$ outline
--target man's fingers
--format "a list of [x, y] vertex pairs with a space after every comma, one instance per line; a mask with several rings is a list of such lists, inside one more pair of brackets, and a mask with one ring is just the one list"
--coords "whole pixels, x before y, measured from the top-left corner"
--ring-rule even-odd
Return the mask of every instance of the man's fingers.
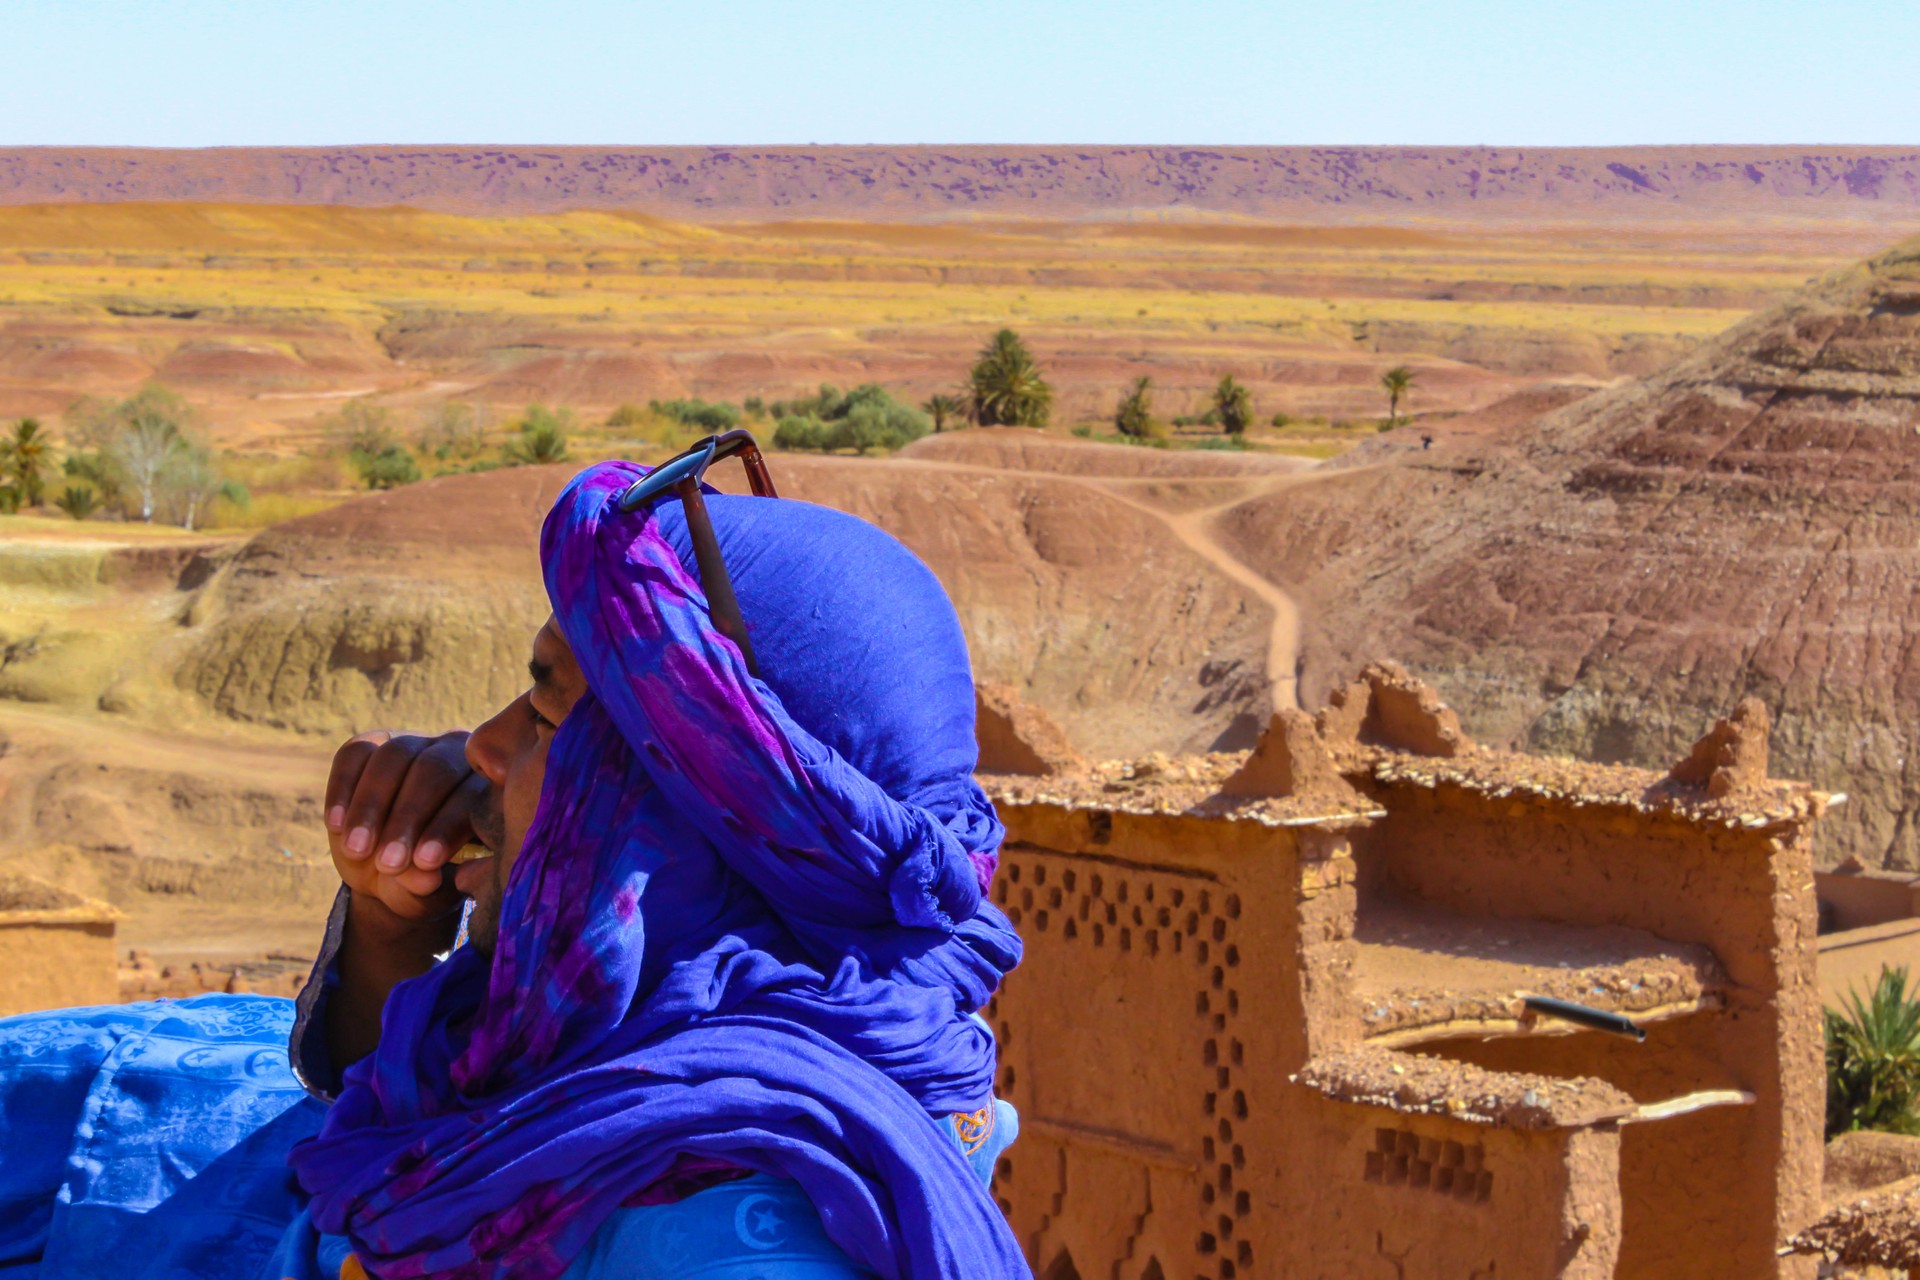
[[441, 871], [431, 871], [409, 866], [395, 876], [395, 881], [410, 894], [416, 898], [427, 899], [450, 889]]
[[418, 735], [398, 735], [378, 745], [360, 773], [347, 808], [343, 849], [345, 855], [354, 860], [363, 859], [375, 853], [375, 838], [386, 820], [388, 812], [416, 758], [432, 741]]
[[331, 834], [345, 831], [349, 804], [362, 773], [378, 747], [394, 736], [386, 731], [373, 731], [354, 736], [337, 749], [332, 761], [325, 791], [324, 813], [326, 826]]
[[466, 733], [451, 733], [434, 738], [415, 756], [392, 798], [374, 844], [379, 868], [390, 875], [408, 866], [422, 833], [435, 816], [457, 793], [472, 772], [465, 758]]
[[472, 813], [490, 785], [485, 776], [476, 772], [469, 774], [439, 808], [422, 830], [414, 849], [413, 864], [417, 868], [435, 870], [445, 865], [452, 856], [473, 839]]

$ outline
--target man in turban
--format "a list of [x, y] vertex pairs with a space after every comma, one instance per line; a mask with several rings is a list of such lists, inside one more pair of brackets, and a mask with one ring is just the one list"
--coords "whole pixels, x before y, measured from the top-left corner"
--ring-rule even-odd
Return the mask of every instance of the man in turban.
[[[175, 1184], [133, 1193], [66, 1177], [48, 1210], [34, 1196], [52, 1175], [42, 1163], [0, 1174], [0, 1263], [86, 1255], [67, 1224], [92, 1207], [123, 1266], [112, 1275], [341, 1275], [338, 1259], [382, 1279], [419, 1276], [1003, 1277], [1027, 1272], [981, 1175], [1012, 1126], [992, 1097], [994, 1044], [975, 1014], [1019, 956], [1018, 937], [984, 895], [1003, 831], [971, 777], [973, 697], [964, 644], [950, 605], [924, 565], [880, 531], [843, 514], [783, 499], [708, 498], [762, 674], [713, 625], [678, 502], [625, 512], [617, 499], [643, 470], [607, 463], [574, 479], [546, 519], [540, 552], [553, 614], [534, 641], [531, 688], [464, 743], [472, 774], [444, 767], [447, 741], [364, 740], [341, 752], [327, 814], [345, 884], [292, 1037], [293, 1066], [330, 1107], [282, 1100], [173, 1163]], [[68, 1042], [99, 1046], [85, 1107], [138, 1094], [149, 1121], [167, 1113], [167, 1085], [143, 1079], [128, 1043], [191, 1042], [198, 1021], [224, 1017], [227, 1042], [254, 1044], [286, 1011], [263, 1008], [238, 1032], [232, 1006], [193, 1001], [132, 1010], [133, 1031], [95, 1010], [58, 1032], [30, 1017], [0, 1024], [0, 1140], [27, 1107], [5, 1034], [57, 1060]], [[269, 1221], [289, 1215], [266, 1271], [204, 1270], [210, 1241], [190, 1238], [220, 1206]], [[472, 905], [468, 943], [433, 961], [452, 938], [444, 865], [469, 826], [494, 852], [454, 875]], [[284, 1067], [252, 1050], [222, 1101], [289, 1094]]]

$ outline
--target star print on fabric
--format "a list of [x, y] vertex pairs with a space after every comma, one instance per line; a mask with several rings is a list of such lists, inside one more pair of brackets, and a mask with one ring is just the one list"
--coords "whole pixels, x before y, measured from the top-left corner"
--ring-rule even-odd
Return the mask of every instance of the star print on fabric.
[[775, 1248], [784, 1243], [787, 1237], [787, 1224], [777, 1203], [767, 1196], [751, 1196], [742, 1201], [736, 1211], [735, 1221], [736, 1233], [742, 1242], [752, 1248], [763, 1250]]

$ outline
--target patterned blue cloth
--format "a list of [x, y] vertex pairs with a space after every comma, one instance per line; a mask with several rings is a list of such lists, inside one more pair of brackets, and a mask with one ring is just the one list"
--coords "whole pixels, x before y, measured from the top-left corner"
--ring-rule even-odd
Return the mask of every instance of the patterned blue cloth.
[[[307, 1095], [286, 1065], [285, 1043], [293, 1012], [290, 1002], [265, 997], [210, 995], [187, 1000], [65, 1010], [0, 1019], [0, 1278], [19, 1280], [337, 1280], [350, 1246], [315, 1229], [285, 1165], [288, 1148], [317, 1130], [325, 1107]], [[758, 1177], [710, 1189], [676, 1204], [617, 1210], [565, 1274], [565, 1280], [735, 1280], [846, 1280], [867, 1276], [827, 1241], [812, 1204], [794, 1183]], [[998, 1155], [1018, 1132], [1013, 1110], [1000, 1102], [993, 1134], [967, 1159], [984, 1184]]]
[[63, 1280], [184, 1280], [206, 1276], [255, 1280], [303, 1202], [285, 1164], [290, 1146], [317, 1131], [325, 1108], [309, 1097], [286, 1066], [285, 1042], [292, 1014], [290, 1001], [261, 997], [211, 995], [187, 1000], [59, 1011], [0, 1020], [0, 1274]]

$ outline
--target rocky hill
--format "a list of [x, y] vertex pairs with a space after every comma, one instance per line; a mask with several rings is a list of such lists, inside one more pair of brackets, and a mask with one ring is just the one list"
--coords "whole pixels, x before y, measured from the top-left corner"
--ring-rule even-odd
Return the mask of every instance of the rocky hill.
[[[1102, 755], [1249, 746], [1267, 710], [1264, 654], [1273, 621], [1265, 607], [1182, 542], [1154, 514], [1070, 478], [986, 472], [942, 463], [778, 456], [774, 466], [783, 495], [845, 509], [890, 530], [928, 562], [956, 602], [980, 678], [1012, 686], [1060, 721], [1075, 742]], [[476, 722], [525, 687], [525, 647], [548, 609], [538, 575], [536, 544], [540, 519], [576, 467], [561, 466], [448, 477], [365, 498], [263, 531], [235, 553], [193, 605], [174, 680], [213, 712], [247, 723], [329, 736], [389, 723], [432, 729]]]
[[970, 215], [1060, 218], [1133, 212], [1182, 212], [1320, 221], [1412, 216], [1586, 217], [1788, 215], [1876, 218], [1920, 215], [1920, 149], [1841, 147], [1418, 148], [1002, 147], [673, 147], [653, 148], [387, 146], [379, 147], [166, 149], [0, 148], [0, 203], [198, 201], [416, 206], [467, 213], [533, 213], [585, 208], [638, 210], [701, 219], [837, 217], [917, 219]]
[[1916, 238], [1757, 314], [1663, 373], [1595, 393], [1514, 429], [1417, 450], [1315, 479], [1226, 513], [1219, 533], [1230, 547], [1299, 596], [1304, 617], [1301, 696], [1312, 705], [1361, 658], [1400, 657], [1439, 685], [1475, 737], [1597, 759], [1657, 766], [1676, 757], [1718, 710], [1757, 693], [1775, 715], [1774, 770], [1852, 796], [1822, 834], [1824, 860], [1853, 855], [1908, 867], [1920, 865], [1920, 245]]

